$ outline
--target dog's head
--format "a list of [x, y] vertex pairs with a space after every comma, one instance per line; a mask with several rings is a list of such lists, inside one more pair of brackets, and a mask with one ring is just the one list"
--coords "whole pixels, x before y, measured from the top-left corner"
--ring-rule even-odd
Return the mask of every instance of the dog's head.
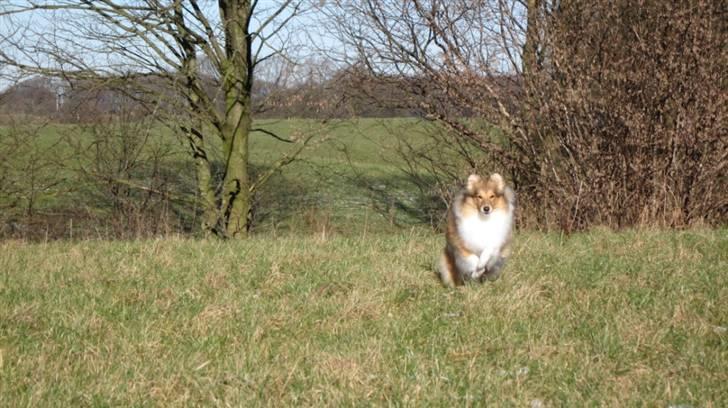
[[485, 180], [478, 175], [472, 174], [468, 177], [466, 188], [466, 202], [475, 208], [482, 215], [488, 215], [497, 210], [507, 210], [508, 206], [508, 202], [505, 196], [505, 192], [506, 188], [504, 180], [501, 175], [495, 173]]

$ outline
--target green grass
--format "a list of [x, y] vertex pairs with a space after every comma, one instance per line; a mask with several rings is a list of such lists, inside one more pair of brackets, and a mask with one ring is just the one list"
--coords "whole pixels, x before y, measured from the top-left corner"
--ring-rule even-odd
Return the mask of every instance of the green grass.
[[441, 288], [430, 269], [443, 238], [424, 229], [388, 234], [277, 236], [270, 232], [242, 242], [172, 238], [132, 242], [81, 241], [31, 244], [17, 241], [0, 242], [0, 406], [210, 406], [346, 406], [353, 405], [464, 406], [543, 404], [547, 406], [725, 406], [728, 402], [728, 230], [611, 232], [603, 230], [569, 236], [524, 232], [517, 235], [513, 258], [499, 281], [452, 290]]

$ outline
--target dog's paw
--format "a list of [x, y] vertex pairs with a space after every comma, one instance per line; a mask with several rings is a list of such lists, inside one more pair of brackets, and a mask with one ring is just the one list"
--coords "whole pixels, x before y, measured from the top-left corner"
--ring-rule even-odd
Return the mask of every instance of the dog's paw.
[[477, 280], [479, 279], [487, 272], [486, 268], [482, 267], [480, 267], [471, 272], [471, 277], [473, 280]]

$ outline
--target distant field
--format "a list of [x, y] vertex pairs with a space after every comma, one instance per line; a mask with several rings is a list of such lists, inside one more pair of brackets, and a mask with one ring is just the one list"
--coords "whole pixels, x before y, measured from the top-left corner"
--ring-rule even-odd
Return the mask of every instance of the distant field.
[[[400, 137], [417, 146], [425, 141], [423, 134], [433, 129], [432, 125], [415, 119], [384, 119], [332, 120], [325, 123], [301, 119], [273, 119], [256, 121], [254, 127], [273, 131], [287, 138], [311, 134], [317, 135], [311, 146], [305, 150], [298, 160], [284, 168], [261, 189], [256, 212], [256, 232], [283, 231], [316, 231], [321, 228], [338, 229], [341, 233], [348, 228], [373, 228], [385, 231], [430, 222], [425, 208], [419, 208], [416, 188], [406, 180], [401, 168], [404, 164], [395, 151]], [[32, 137], [34, 146], [13, 153], [11, 167], [17, 170], [14, 176], [21, 190], [15, 194], [16, 198], [0, 197], [0, 208], [15, 200], [11, 216], [13, 222], [22, 223], [30, 191], [35, 191], [33, 210], [41, 218], [47, 214], [62, 214], [69, 210], [101, 215], [108, 211], [109, 204], [101, 201], [92, 184], [80, 180], [76, 168], [95, 169], [93, 158], [96, 151], [90, 128], [70, 125], [49, 124], [38, 128], [25, 126], [21, 128], [36, 135]], [[185, 142], [160, 125], [159, 127], [123, 130], [128, 133], [152, 132], [142, 153], [157, 149], [165, 152], [163, 170], [167, 172], [175, 192], [193, 200], [195, 192], [195, 175]], [[250, 137], [251, 167], [253, 173], [264, 171], [291, 148], [290, 144], [282, 143], [261, 132], [253, 132]], [[22, 168], [34, 163], [45, 163], [32, 172]], [[193, 217], [187, 208], [179, 207], [180, 217]], [[131, 181], [139, 185], [150, 184], [143, 176]], [[112, 160], [105, 164], [107, 170], [121, 166]], [[0, 136], [7, 138], [3, 134], [12, 130], [0, 127]], [[82, 229], [81, 220], [76, 220], [76, 229]], [[213, 138], [209, 141], [213, 146], [220, 143]], [[108, 188], [107, 184], [100, 182], [101, 188]], [[84, 236], [97, 236], [93, 232]], [[121, 147], [112, 145], [117, 151]]]
[[513, 259], [498, 282], [456, 290], [442, 289], [430, 268], [443, 240], [428, 230], [412, 229], [395, 233], [348, 236], [260, 234], [243, 242], [173, 239], [130, 242], [81, 241], [31, 244], [17, 241], [0, 242], [0, 406], [261, 406], [334, 406], [365, 405], [425, 406], [596, 406], [722, 407], [728, 405], [728, 229], [679, 232], [610, 232], [602, 230], [568, 236], [525, 232], [518, 234]]

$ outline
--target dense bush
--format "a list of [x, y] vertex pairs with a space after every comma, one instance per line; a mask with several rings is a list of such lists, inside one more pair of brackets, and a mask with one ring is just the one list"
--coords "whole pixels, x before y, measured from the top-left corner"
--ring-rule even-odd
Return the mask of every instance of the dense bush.
[[679, 226], [705, 221], [714, 222], [725, 221], [728, 209], [728, 194], [726, 190], [728, 91], [724, 70], [726, 65], [726, 23], [718, 2], [673, 3], [616, 1], [595, 3], [565, 2], [550, 14], [542, 13], [534, 40], [539, 43], [532, 70], [526, 73], [526, 96], [522, 118], [526, 135], [516, 141], [538, 153], [529, 169], [512, 168], [537, 220], [543, 223], [556, 223], [565, 229], [582, 228], [596, 223], [617, 226], [641, 224]]

